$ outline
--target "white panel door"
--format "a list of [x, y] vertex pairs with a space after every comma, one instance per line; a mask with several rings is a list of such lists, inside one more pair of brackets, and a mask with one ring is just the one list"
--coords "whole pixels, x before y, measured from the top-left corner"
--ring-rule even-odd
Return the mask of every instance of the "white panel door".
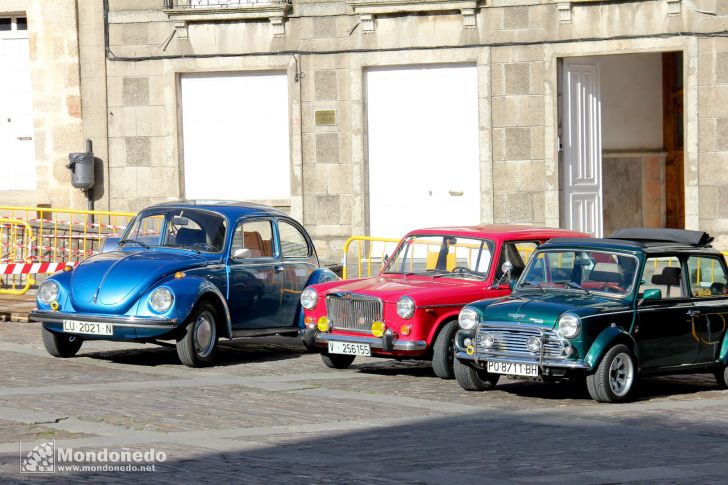
[[0, 190], [33, 190], [37, 188], [36, 173], [35, 147], [33, 137], [32, 87], [30, 73], [29, 43], [27, 31], [0, 32], [0, 173], [4, 174], [0, 179]]
[[601, 238], [603, 230], [601, 125], [601, 107], [599, 73], [599, 65], [595, 62], [581, 62], [575, 59], [566, 59], [564, 63], [564, 85], [563, 96], [564, 100], [563, 121], [564, 153], [563, 162], [563, 205], [566, 228], [591, 234]]
[[187, 199], [214, 199], [255, 200], [288, 199], [290, 195], [290, 164], [288, 90], [286, 73], [240, 73], [186, 74], [181, 76], [181, 85], [184, 164], [184, 194]]
[[464, 66], [373, 69], [366, 72], [368, 135], [369, 200], [370, 235], [384, 237], [400, 237], [407, 231], [415, 228], [442, 225], [471, 225], [480, 223], [480, 198], [477, 74], [476, 66]]

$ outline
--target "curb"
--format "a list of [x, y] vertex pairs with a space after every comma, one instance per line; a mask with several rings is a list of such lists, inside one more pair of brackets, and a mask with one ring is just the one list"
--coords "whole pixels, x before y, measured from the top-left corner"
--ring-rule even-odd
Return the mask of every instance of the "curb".
[[28, 313], [12, 312], [0, 312], [0, 322], [29, 323]]

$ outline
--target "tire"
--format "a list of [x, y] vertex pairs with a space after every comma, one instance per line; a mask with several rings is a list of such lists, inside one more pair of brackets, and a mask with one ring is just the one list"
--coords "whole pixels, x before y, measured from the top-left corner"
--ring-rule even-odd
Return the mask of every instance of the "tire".
[[454, 375], [458, 383], [464, 390], [471, 391], [484, 391], [492, 389], [498, 382], [500, 375], [489, 373], [485, 370], [477, 369], [462, 363], [458, 359], [454, 359], [453, 365]]
[[613, 403], [626, 401], [633, 390], [637, 372], [634, 356], [627, 346], [620, 344], [611, 348], [602, 359], [595, 373], [586, 376], [587, 390], [594, 401], [605, 403]]
[[356, 356], [352, 355], [331, 354], [322, 352], [321, 355], [322, 360], [325, 365], [330, 368], [341, 369], [346, 369], [351, 365], [354, 360]]
[[189, 367], [201, 367], [209, 365], [213, 361], [217, 348], [217, 313], [213, 305], [206, 302], [197, 305], [190, 316], [187, 323], [184, 336], [177, 340], [176, 347], [179, 358], [182, 363]]
[[42, 328], [42, 337], [43, 343], [48, 353], [54, 357], [67, 358], [75, 356], [81, 347], [83, 342], [79, 336], [70, 334], [61, 334], [52, 332], [43, 327]]
[[309, 344], [309, 343], [304, 340], [302, 340], [302, 342], [307, 352], [312, 353], [317, 353], [321, 352], [321, 350], [318, 346]]
[[715, 377], [719, 387], [722, 389], [728, 388], [728, 366], [722, 368], [715, 372]]
[[452, 321], [444, 325], [439, 333], [435, 341], [433, 348], [432, 365], [435, 375], [443, 379], [453, 379], [455, 376], [453, 368], [454, 354], [453, 344], [455, 336], [458, 330], [459, 326], [457, 321]]

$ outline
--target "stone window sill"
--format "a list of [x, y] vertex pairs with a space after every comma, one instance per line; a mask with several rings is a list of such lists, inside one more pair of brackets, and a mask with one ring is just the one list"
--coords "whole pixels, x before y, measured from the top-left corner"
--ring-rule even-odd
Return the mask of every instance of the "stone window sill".
[[203, 0], [199, 1], [193, 0], [171, 0], [164, 11], [170, 19], [174, 20], [178, 38], [184, 39], [188, 38], [187, 27], [190, 22], [202, 22], [240, 20], [256, 20], [265, 19], [269, 20], [272, 27], [274, 36], [280, 37], [285, 35], [284, 20], [292, 8], [290, 1], [283, 0], [259, 1], [247, 1], [234, 0], [227, 2], [223, 0]]
[[347, 3], [360, 18], [363, 32], [370, 33], [375, 31], [374, 19], [376, 15], [383, 14], [410, 13], [441, 11], [460, 11], [463, 16], [463, 23], [465, 28], [476, 28], [476, 19], [475, 15], [480, 4], [486, 3], [482, 0], [402, 0], [348, 0]]

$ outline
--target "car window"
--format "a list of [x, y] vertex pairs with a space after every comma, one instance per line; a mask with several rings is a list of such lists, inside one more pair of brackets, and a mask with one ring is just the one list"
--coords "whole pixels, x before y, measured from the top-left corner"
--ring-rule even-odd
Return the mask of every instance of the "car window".
[[684, 280], [682, 276], [682, 268], [679, 259], [674, 256], [660, 256], [646, 259], [645, 267], [639, 291], [639, 297], [643, 295], [645, 290], [652, 289], [659, 289], [663, 299], [684, 297], [688, 294], [685, 290]]
[[719, 295], [728, 295], [728, 281], [724, 267], [719, 259], [716, 257], [691, 256], [688, 260], [688, 267], [690, 278], [690, 284], [692, 296], [697, 297], [707, 297]]
[[145, 212], [136, 217], [123, 236], [121, 243], [129, 245], [159, 246], [163, 247], [191, 249], [202, 252], [222, 252], [226, 234], [226, 220], [219, 214], [208, 211], [186, 208], [163, 208]]
[[309, 256], [310, 252], [308, 244], [305, 237], [298, 228], [287, 222], [280, 220], [278, 225], [281, 248], [281, 251], [284, 258], [305, 258]]
[[273, 239], [272, 222], [269, 220], [255, 220], [251, 221], [245, 221], [237, 226], [233, 236], [232, 254], [235, 255], [235, 251], [241, 249], [246, 250], [244, 254], [243, 258], [269, 258], [273, 257]]
[[511, 277], [517, 280], [521, 275], [532, 254], [538, 246], [538, 242], [518, 241], [516, 242], [508, 242], [504, 243], [496, 270], [495, 278], [500, 279], [503, 274], [501, 268], [504, 262], [509, 261], [513, 266]]

